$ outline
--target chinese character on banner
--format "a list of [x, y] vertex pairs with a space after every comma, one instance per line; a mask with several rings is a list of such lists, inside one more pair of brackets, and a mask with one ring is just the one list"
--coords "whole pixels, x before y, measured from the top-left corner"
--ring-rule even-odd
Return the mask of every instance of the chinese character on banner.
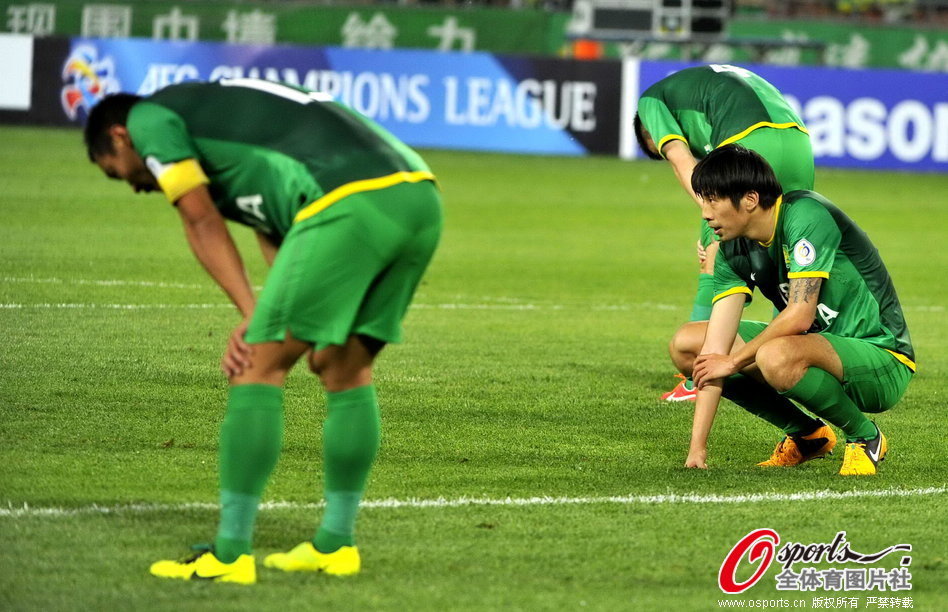
[[8, 21], [6, 26], [10, 32], [16, 33], [31, 34], [35, 36], [46, 36], [54, 33], [56, 16], [56, 6], [52, 4], [42, 4], [32, 3], [25, 5], [12, 5], [7, 8]]
[[943, 40], [938, 40], [934, 47], [930, 47], [928, 39], [917, 33], [912, 46], [899, 55], [899, 64], [903, 67], [917, 70], [940, 71], [948, 71], [948, 44]]
[[249, 12], [239, 13], [234, 10], [228, 11], [227, 16], [221, 27], [225, 31], [227, 41], [233, 43], [266, 44], [275, 44], [277, 27], [275, 15], [255, 9]]
[[457, 18], [453, 16], [445, 17], [444, 22], [440, 25], [434, 25], [427, 28], [426, 32], [429, 36], [440, 39], [438, 47], [439, 51], [448, 51], [452, 50], [456, 41], [459, 43], [459, 49], [464, 52], [470, 52], [474, 50], [476, 42], [476, 31], [470, 27], [460, 27]]
[[81, 36], [86, 37], [113, 38], [122, 38], [129, 37], [131, 32], [131, 26], [132, 10], [130, 6], [100, 4], [92, 4], [83, 6], [81, 28]]
[[376, 13], [368, 22], [364, 22], [358, 14], [353, 11], [347, 18], [342, 28], [341, 33], [344, 47], [355, 48], [384, 49], [391, 49], [394, 45], [394, 40], [398, 33], [397, 28], [381, 13]]
[[181, 40], [196, 41], [199, 35], [200, 21], [198, 17], [193, 15], [184, 15], [176, 5], [168, 14], [158, 15], [153, 19], [153, 31], [152, 38], [156, 40]]

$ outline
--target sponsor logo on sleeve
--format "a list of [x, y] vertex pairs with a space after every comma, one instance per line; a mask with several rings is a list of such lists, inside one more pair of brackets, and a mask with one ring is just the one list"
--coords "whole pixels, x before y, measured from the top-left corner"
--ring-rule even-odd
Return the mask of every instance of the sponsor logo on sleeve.
[[808, 266], [814, 262], [816, 258], [816, 252], [814, 247], [810, 242], [805, 239], [802, 239], [797, 242], [793, 248], [793, 257], [796, 264], [802, 267]]

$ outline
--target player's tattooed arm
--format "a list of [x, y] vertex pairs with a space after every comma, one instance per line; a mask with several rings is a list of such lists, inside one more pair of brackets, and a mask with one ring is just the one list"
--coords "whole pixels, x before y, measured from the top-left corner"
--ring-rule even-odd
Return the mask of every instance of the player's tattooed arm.
[[790, 279], [789, 286], [789, 303], [816, 303], [819, 298], [819, 294], [823, 279], [818, 277], [807, 277]]

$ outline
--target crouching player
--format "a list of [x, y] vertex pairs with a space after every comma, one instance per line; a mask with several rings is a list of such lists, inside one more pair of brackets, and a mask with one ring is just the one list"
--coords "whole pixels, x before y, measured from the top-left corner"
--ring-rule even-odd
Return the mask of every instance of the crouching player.
[[[714, 150], [696, 166], [691, 184], [702, 202], [702, 215], [722, 242], [714, 270], [714, 301], [710, 321], [686, 323], [677, 333], [670, 345], [671, 358], [683, 374], [693, 376], [698, 391], [687, 467], [706, 468], [707, 440], [721, 395], [782, 430], [786, 436], [762, 466], [794, 466], [832, 452], [837, 437], [828, 423], [842, 430], [847, 443], [840, 475], [873, 475], [887, 451], [886, 437], [864, 413], [878, 413], [893, 407], [902, 396], [915, 370], [913, 346], [893, 284], [877, 250], [863, 231], [839, 209], [818, 193], [802, 190], [783, 193], [770, 165], [758, 154], [735, 144]], [[781, 311], [770, 323], [741, 321], [741, 314], [755, 287]], [[820, 418], [813, 418], [789, 400], [793, 400]]]

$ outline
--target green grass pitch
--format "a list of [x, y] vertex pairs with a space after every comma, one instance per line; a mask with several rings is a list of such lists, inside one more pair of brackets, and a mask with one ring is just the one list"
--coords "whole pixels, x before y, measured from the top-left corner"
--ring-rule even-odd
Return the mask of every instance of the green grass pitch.
[[[684, 470], [692, 407], [662, 404], [656, 397], [674, 383], [665, 345], [677, 326], [687, 319], [695, 285], [698, 217], [664, 163], [426, 152], [444, 190], [447, 224], [441, 248], [406, 320], [406, 342], [383, 351], [376, 379], [383, 410], [383, 445], [367, 496], [369, 500], [493, 500], [499, 503], [373, 504], [361, 514], [358, 534], [365, 570], [352, 580], [261, 571], [255, 587], [159, 581], [146, 574], [150, 561], [180, 556], [189, 543], [211, 540], [216, 527], [217, 433], [227, 388], [216, 362], [237, 316], [190, 255], [174, 211], [158, 195], [136, 196], [86, 161], [78, 131], [0, 128], [0, 590], [0, 610], [205, 609], [553, 610], [718, 609], [720, 600], [790, 599], [807, 609], [815, 596], [851, 597], [910, 596], [916, 609], [948, 610], [945, 420], [947, 368], [948, 176], [818, 170], [817, 187], [863, 225], [879, 247], [896, 282], [917, 350], [920, 370], [900, 405], [877, 419], [890, 441], [890, 455], [875, 478], [843, 479], [837, 475], [842, 453], [791, 470], [755, 470], [779, 439], [779, 433], [730, 404], [723, 406], [712, 434], [708, 472]], [[870, 553], [901, 542], [913, 544], [913, 590], [898, 592], [777, 592], [773, 567], [759, 584], [740, 596], [725, 598], [716, 585], [720, 562], [741, 536], [757, 527], [773, 527], [786, 541], [825, 542], [844, 529], [854, 549]], [[319, 514], [322, 399], [316, 380], [299, 367], [288, 380], [284, 453], [264, 499], [286, 503], [263, 510], [258, 521], [257, 553], [281, 550], [311, 535]], [[261, 285], [267, 273], [249, 231], [234, 228], [254, 282]], [[769, 310], [758, 298], [747, 316], [765, 318]], [[561, 503], [516, 503], [507, 499], [562, 498]]]

